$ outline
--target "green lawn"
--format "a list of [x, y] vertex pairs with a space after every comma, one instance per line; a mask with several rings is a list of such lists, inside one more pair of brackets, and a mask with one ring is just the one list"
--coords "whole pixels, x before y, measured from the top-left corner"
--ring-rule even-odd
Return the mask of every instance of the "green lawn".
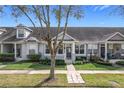
[[[50, 69], [50, 65], [45, 65], [37, 63], [27, 62], [28, 63], [24, 62], [19, 62], [15, 63], [8, 63], [4, 64], [7, 66], [3, 68], [0, 68], [0, 69], [9, 70], [33, 70], [31, 69], [38, 70], [46, 70]], [[59, 70], [65, 70], [66, 69], [66, 65], [59, 65], [61, 66], [56, 66], [56, 69]]]
[[104, 65], [95, 63], [86, 63], [88, 64], [75, 65], [74, 65], [77, 70], [124, 70], [124, 67], [116, 67]]
[[56, 74], [56, 80], [52, 82], [46, 83], [41, 83], [44, 79], [48, 77], [48, 75], [44, 74], [27, 75], [21, 74], [23, 75], [0, 75], [0, 87], [120, 87], [124, 88], [124, 75], [120, 74], [92, 74], [82, 75], [82, 76], [86, 83], [84, 84], [69, 84], [67, 83], [67, 79], [65, 74]]
[[66, 75], [64, 74], [57, 74], [56, 76], [56, 80], [54, 82], [44, 83], [42, 85], [41, 81], [42, 83], [44, 79], [48, 77], [48, 75], [44, 74], [27, 75], [23, 75], [25, 74], [21, 75], [0, 75], [0, 87], [69, 87], [74, 86], [72, 87], [79, 86], [83, 86], [80, 84], [74, 84], [76, 85], [72, 84], [68, 84], [67, 82]]
[[120, 88], [118, 87], [123, 88], [124, 88], [124, 74], [84, 74], [86, 75], [82, 75], [82, 76], [86, 83], [85, 84], [86, 87], [113, 87]]

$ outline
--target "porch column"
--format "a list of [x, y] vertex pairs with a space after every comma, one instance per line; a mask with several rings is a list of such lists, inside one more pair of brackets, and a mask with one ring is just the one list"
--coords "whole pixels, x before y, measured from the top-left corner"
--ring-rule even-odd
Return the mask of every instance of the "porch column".
[[85, 45], [85, 50], [84, 48], [85, 51], [86, 57], [88, 60], [88, 52], [87, 54], [88, 50], [87, 52], [88, 46], [87, 42]]
[[99, 57], [101, 57], [101, 44], [98, 44], [99, 52]]
[[105, 62], [107, 59], [107, 43], [105, 43]]
[[75, 61], [75, 43], [72, 43], [72, 60]]
[[16, 47], [16, 42], [14, 45], [14, 56], [16, 60], [16, 57], [17, 53], [16, 50], [17, 50]]
[[1, 53], [3, 53], [3, 44], [1, 42]]

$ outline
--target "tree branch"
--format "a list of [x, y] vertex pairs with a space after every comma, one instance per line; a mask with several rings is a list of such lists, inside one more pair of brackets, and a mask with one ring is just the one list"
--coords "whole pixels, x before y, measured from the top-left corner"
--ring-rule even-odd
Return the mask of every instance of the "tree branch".
[[60, 31], [61, 18], [61, 6], [60, 4], [59, 8], [58, 21], [58, 25], [56, 38], [54, 42], [54, 48], [56, 51], [55, 47], [56, 49], [57, 40], [58, 42], [58, 35]]
[[69, 17], [70, 9], [71, 11], [71, 6], [69, 6], [66, 17], [65, 25], [63, 30], [63, 34], [62, 38], [58, 44], [56, 48], [57, 50], [58, 48], [63, 42], [64, 38], [67, 28], [68, 21]]
[[35, 24], [28, 14], [21, 8], [23, 7], [17, 6], [17, 8], [18, 8], [26, 15], [24, 16], [28, 16], [27, 17], [31, 22], [34, 27], [36, 27]]

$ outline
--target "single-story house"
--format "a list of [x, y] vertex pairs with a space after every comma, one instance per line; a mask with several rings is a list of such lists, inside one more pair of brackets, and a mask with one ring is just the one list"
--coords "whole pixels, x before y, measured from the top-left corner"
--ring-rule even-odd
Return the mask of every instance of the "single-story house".
[[[88, 58], [92, 53], [92, 55], [96, 55], [106, 60], [113, 59], [123, 59], [124, 57], [124, 28], [122, 27], [68, 27], [66, 32], [62, 47], [58, 49], [57, 56], [56, 54], [56, 59], [59, 59], [70, 60], [73, 62], [74, 62], [76, 57], [79, 56], [86, 57]], [[1, 27], [0, 30], [0, 52], [3, 53], [14, 53], [15, 55], [15, 59], [18, 60], [26, 60], [28, 54], [39, 54], [39, 52], [42, 56], [42, 58], [50, 58], [50, 55], [48, 47], [46, 42], [41, 39], [42, 36], [46, 34], [46, 28], [37, 27], [37, 28], [22, 26], [24, 25], [19, 25], [15, 27]], [[52, 33], [51, 35], [54, 40], [56, 33], [56, 27], [52, 27], [50, 28]], [[60, 31], [58, 40], [62, 38], [62, 33], [64, 33]]]

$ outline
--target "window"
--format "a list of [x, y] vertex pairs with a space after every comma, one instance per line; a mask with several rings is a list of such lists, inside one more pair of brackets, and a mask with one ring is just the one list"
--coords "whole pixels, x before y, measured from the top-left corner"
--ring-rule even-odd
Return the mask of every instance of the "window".
[[113, 49], [113, 44], [108, 44], [108, 48], [111, 49]]
[[75, 53], [78, 54], [84, 54], [84, 45], [75, 45]]
[[24, 29], [18, 29], [18, 37], [24, 37]]
[[58, 54], [63, 54], [63, 46], [61, 46], [58, 50]]
[[80, 54], [84, 54], [84, 45], [80, 45]]
[[50, 51], [48, 47], [48, 45], [46, 45], [46, 51], [45, 51], [47, 55], [48, 53], [49, 55]]
[[97, 44], [88, 44], [88, 49], [97, 49]]
[[29, 49], [29, 54], [35, 54], [35, 49]]
[[78, 54], [79, 54], [79, 46], [77, 45], [75, 45], [75, 53]]
[[121, 48], [124, 49], [124, 44], [121, 44]]

